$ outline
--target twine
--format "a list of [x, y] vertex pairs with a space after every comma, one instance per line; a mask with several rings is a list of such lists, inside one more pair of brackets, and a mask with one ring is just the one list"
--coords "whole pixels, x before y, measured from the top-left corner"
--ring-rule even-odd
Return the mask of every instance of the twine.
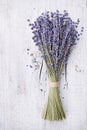
[[59, 83], [57, 82], [49, 82], [49, 86], [52, 87], [58, 87], [59, 85]]

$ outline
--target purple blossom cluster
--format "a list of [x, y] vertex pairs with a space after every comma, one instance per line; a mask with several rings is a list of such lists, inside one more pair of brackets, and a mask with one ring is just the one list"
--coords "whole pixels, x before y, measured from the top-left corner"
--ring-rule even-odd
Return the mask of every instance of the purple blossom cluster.
[[44, 13], [40, 14], [42, 15], [38, 17], [34, 23], [30, 23], [30, 21], [28, 18], [29, 24], [30, 28], [31, 26], [32, 33], [35, 35], [31, 38], [34, 40], [36, 46], [38, 46], [38, 47], [41, 52], [42, 56], [41, 56], [45, 61], [48, 67], [53, 68], [56, 74], [60, 69], [60, 64], [65, 63], [67, 63], [68, 58], [73, 46], [77, 44], [79, 42], [77, 42], [82, 34], [84, 27], [81, 28], [81, 33], [78, 33], [77, 28], [79, 24], [80, 20], [78, 18], [76, 22], [72, 21], [72, 20], [68, 15], [67, 11], [65, 9], [63, 13], [60, 13], [57, 9], [57, 11], [53, 13], [48, 11]]

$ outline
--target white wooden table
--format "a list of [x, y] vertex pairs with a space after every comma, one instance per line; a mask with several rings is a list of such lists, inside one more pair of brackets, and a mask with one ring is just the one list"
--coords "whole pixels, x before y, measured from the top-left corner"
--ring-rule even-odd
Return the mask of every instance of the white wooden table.
[[[87, 130], [87, 0], [0, 0], [0, 130]], [[41, 118], [41, 114], [46, 95], [46, 93], [44, 97], [44, 91], [48, 92], [47, 91], [46, 83], [44, 81], [41, 87], [39, 84], [37, 74], [36, 72], [32, 74], [32, 72], [30, 68], [25, 65], [29, 65], [31, 61], [27, 53], [27, 48], [32, 47], [34, 43], [31, 38], [32, 36], [30, 29], [29, 30], [27, 19], [31, 19], [32, 21], [43, 12], [47, 10], [51, 11], [55, 11], [57, 9], [61, 11], [67, 10], [74, 21], [75, 20], [80, 17], [80, 26], [84, 26], [85, 29], [83, 35], [80, 40], [79, 43], [70, 58], [68, 64], [67, 78], [68, 82], [68, 88], [63, 89], [66, 83], [63, 76], [61, 83], [61, 96], [67, 119], [63, 121], [59, 122], [55, 122], [43, 121]], [[40, 91], [40, 88], [43, 88], [43, 91]]]

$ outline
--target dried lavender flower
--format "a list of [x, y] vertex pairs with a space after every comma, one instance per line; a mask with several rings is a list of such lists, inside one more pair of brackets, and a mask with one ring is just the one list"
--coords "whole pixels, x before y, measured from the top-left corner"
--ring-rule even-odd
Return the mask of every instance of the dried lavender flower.
[[[84, 27], [81, 28], [81, 32], [79, 33], [77, 30], [80, 21], [78, 18], [76, 22], [75, 22], [70, 18], [67, 11], [65, 9], [63, 13], [61, 13], [57, 10], [56, 12], [52, 12], [46, 11], [48, 12], [43, 13], [32, 23], [31, 24], [29, 19], [29, 25], [31, 28], [33, 35], [33, 37], [32, 38], [41, 53], [42, 62], [41, 65], [40, 73], [39, 78], [41, 75], [43, 64], [43, 59], [45, 62], [48, 74], [49, 79], [51, 83], [55, 84], [53, 87], [49, 87], [49, 90], [48, 99], [45, 105], [44, 110], [42, 116], [43, 119], [46, 119], [52, 121], [57, 120], [61, 120], [65, 118], [66, 118], [64, 110], [63, 110], [61, 101], [58, 88], [55, 85], [58, 85], [60, 80], [61, 75], [64, 65], [65, 67], [65, 71], [66, 72], [67, 64], [68, 59], [75, 45], [77, 45], [81, 35], [82, 35], [84, 28]], [[40, 67], [38, 63], [38, 59], [37, 61], [35, 57], [35, 59], [33, 59], [33, 63], [35, 63], [35, 69], [36, 71]], [[66, 77], [66, 73], [65, 73], [65, 78]], [[33, 67], [31, 66], [30, 66], [31, 68]], [[64, 98], [63, 96], [62, 98]]]
[[[53, 13], [48, 11], [44, 13], [40, 14], [42, 15], [38, 17], [34, 23], [30, 23], [30, 20], [28, 20], [29, 22], [29, 26], [31, 26], [32, 32], [35, 35], [31, 38], [34, 40], [36, 46], [38, 46], [40, 51], [41, 51], [42, 55], [41, 57], [45, 60], [46, 64], [48, 64], [52, 62], [53, 66], [53, 70], [52, 70], [52, 66], [49, 66], [49, 69], [55, 72], [56, 77], [59, 78], [58, 75], [60, 68], [60, 64], [64, 63], [62, 64], [64, 65], [66, 63], [69, 56], [70, 52], [74, 46], [75, 45], [79, 42], [76, 42], [79, 40], [79, 36], [83, 34], [82, 33], [84, 29], [84, 27], [81, 28], [81, 33], [78, 33], [77, 28], [79, 24], [80, 20], [78, 18], [76, 23], [68, 16], [68, 13], [65, 9], [63, 14], [59, 13], [58, 9], [57, 11]], [[55, 79], [57, 80], [59, 79]]]

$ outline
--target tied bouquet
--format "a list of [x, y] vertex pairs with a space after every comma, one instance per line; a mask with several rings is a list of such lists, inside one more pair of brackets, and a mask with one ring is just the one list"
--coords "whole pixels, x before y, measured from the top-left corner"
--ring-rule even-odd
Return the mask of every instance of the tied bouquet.
[[68, 58], [77, 42], [79, 40], [80, 34], [81, 36], [84, 28], [84, 27], [81, 28], [81, 32], [79, 33], [78, 34], [77, 28], [79, 24], [79, 19], [75, 22], [69, 17], [67, 12], [65, 9], [63, 13], [61, 13], [57, 10], [56, 12], [52, 12], [46, 11], [48, 12], [42, 13], [32, 24], [28, 18], [29, 24], [30, 27], [31, 25], [32, 32], [34, 35], [32, 39], [34, 40], [36, 46], [38, 46], [38, 48], [41, 54], [41, 58], [42, 58], [46, 67], [47, 72], [49, 81], [49, 88], [48, 97], [43, 109], [42, 116], [43, 119], [52, 121], [57, 120], [61, 120], [65, 118], [66, 118], [65, 113], [63, 109], [61, 100], [59, 92], [59, 84], [62, 71], [65, 65], [67, 65]]

